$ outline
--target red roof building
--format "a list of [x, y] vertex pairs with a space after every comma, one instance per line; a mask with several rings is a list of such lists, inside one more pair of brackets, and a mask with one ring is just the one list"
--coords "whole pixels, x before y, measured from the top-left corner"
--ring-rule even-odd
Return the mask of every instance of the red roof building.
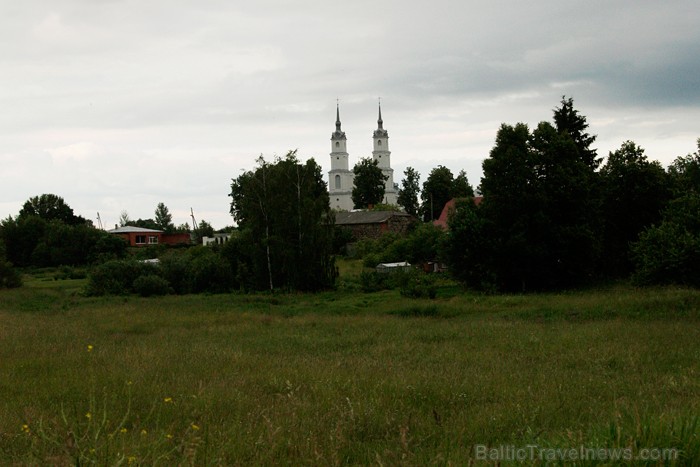
[[132, 226], [123, 226], [108, 231], [108, 233], [117, 235], [124, 239], [130, 246], [140, 247], [143, 246], [162, 244], [174, 245], [179, 244], [187, 244], [191, 242], [191, 237], [189, 233], [166, 233], [160, 230], [150, 229]]
[[[455, 208], [456, 201], [459, 199], [466, 199], [464, 198], [453, 198], [446, 203], [438, 219], [433, 221], [434, 225], [446, 230], [448, 229], [448, 221], [449, 217]], [[483, 200], [483, 196], [478, 196], [472, 198], [475, 205], [479, 206]]]

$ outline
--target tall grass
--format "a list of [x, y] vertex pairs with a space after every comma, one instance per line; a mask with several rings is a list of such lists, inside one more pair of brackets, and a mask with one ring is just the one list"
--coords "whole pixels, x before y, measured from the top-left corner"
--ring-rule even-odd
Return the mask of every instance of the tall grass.
[[147, 298], [83, 298], [70, 280], [63, 287], [29, 287], [0, 293], [0, 457], [10, 463], [49, 464], [281, 464], [305, 465], [374, 464], [390, 465], [465, 464], [474, 461], [474, 446], [525, 445], [569, 447], [675, 447], [683, 453], [676, 463], [690, 465], [700, 454], [698, 416], [700, 401], [700, 293], [685, 289], [638, 290], [624, 287], [577, 293], [523, 296], [487, 296], [462, 293], [435, 300], [410, 300], [390, 291], [377, 293], [331, 292], [312, 295], [224, 295]]

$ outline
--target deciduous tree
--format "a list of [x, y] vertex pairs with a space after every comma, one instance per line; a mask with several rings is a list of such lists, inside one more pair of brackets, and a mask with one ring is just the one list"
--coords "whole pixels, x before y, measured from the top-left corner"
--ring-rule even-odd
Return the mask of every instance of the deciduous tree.
[[454, 177], [449, 168], [440, 165], [436, 168], [432, 169], [426, 180], [423, 184], [421, 195], [422, 205], [421, 203], [421, 210], [425, 222], [439, 218], [441, 212], [446, 203], [453, 197], [453, 191]]
[[632, 268], [630, 257], [630, 244], [636, 240], [645, 227], [658, 223], [661, 218], [661, 213], [669, 201], [671, 193], [668, 175], [657, 161], [648, 161], [643, 149], [631, 141], [626, 141], [615, 151], [610, 153], [605, 164], [600, 171], [603, 225], [603, 254], [601, 260], [602, 271], [609, 276], [628, 276]]
[[398, 204], [404, 208], [405, 212], [412, 215], [418, 215], [419, 207], [418, 195], [420, 188], [420, 175], [413, 167], [407, 167], [404, 172], [404, 178], [401, 183], [401, 187], [398, 192]]
[[240, 274], [243, 270], [252, 275], [254, 287], [267, 289], [286, 288], [302, 290], [318, 290], [332, 285], [336, 274], [332, 255], [333, 215], [330, 209], [328, 192], [319, 167], [312, 158], [303, 164], [297, 159], [296, 151], [290, 151], [285, 158], [270, 163], [260, 157], [256, 169], [246, 172], [233, 181], [231, 188], [231, 213], [242, 231], [236, 242], [246, 242], [237, 250], [241, 253], [239, 263], [233, 268]]
[[382, 202], [385, 194], [385, 183], [388, 177], [384, 175], [378, 165], [378, 161], [370, 158], [363, 158], [353, 167], [354, 179], [354, 184], [351, 195], [355, 209], [364, 209]]
[[21, 209], [18, 217], [23, 218], [30, 216], [36, 216], [46, 221], [59, 220], [67, 224], [74, 225], [87, 222], [83, 217], [75, 215], [72, 208], [66, 204], [63, 198], [53, 194], [41, 194], [43, 195], [33, 197], [26, 201]]

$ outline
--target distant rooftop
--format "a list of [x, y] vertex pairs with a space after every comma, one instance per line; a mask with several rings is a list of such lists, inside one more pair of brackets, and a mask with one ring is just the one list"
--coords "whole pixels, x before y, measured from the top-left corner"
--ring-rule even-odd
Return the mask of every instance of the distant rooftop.
[[162, 230], [157, 230], [144, 228], [133, 226], [128, 226], [128, 225], [113, 229], [108, 231], [108, 233], [116, 234], [125, 233], [162, 233]]
[[352, 212], [337, 212], [335, 223], [338, 225], [370, 224], [382, 223], [393, 217], [412, 217], [411, 215], [404, 212], [396, 211], [354, 211]]

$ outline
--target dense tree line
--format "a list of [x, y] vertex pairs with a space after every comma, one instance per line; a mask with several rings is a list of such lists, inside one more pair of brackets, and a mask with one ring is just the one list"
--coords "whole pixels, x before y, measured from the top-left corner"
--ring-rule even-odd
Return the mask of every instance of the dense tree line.
[[96, 228], [90, 222], [74, 213], [61, 197], [51, 194], [45, 194], [29, 199], [16, 217], [9, 217], [0, 222], [0, 239], [4, 247], [6, 260], [16, 267], [28, 267], [71, 266], [84, 265], [124, 256], [127, 247], [123, 240]]
[[497, 134], [495, 145], [483, 165], [484, 176], [479, 187], [484, 200], [478, 207], [470, 200], [459, 203], [450, 220], [443, 255], [455, 277], [476, 288], [509, 291], [548, 290], [580, 286], [597, 281], [633, 276], [638, 283], [700, 283], [700, 210], [696, 193], [700, 192], [700, 140], [697, 153], [677, 159], [666, 172], [657, 161], [649, 161], [635, 142], [627, 141], [617, 150], [610, 153], [604, 165], [592, 146], [596, 137], [587, 133], [588, 122], [573, 106], [573, 100], [564, 98], [554, 112], [553, 123], [541, 122], [532, 132], [526, 124], [502, 125]]

